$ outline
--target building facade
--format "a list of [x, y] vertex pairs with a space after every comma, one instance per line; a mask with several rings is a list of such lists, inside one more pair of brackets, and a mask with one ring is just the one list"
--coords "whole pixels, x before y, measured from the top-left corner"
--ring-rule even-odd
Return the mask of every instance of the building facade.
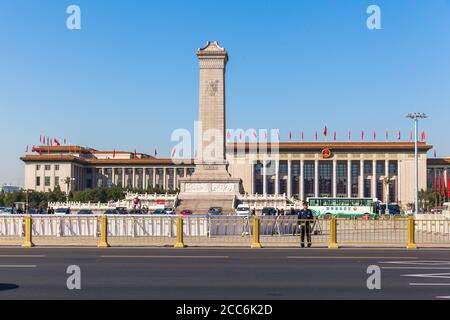
[[[312, 142], [283, 142], [276, 145], [276, 152], [270, 152], [273, 146], [267, 144], [243, 143], [228, 144], [226, 154], [231, 176], [242, 180], [243, 192], [250, 194], [270, 195], [281, 194], [302, 200], [308, 197], [371, 197], [398, 203], [404, 206], [414, 201], [414, 143], [406, 142]], [[100, 151], [82, 147], [60, 146], [37, 148], [38, 154], [29, 154], [21, 158], [25, 164], [25, 188], [40, 191], [49, 191], [59, 186], [64, 192], [67, 188], [74, 191], [98, 187], [119, 187], [143, 189], [157, 188], [169, 190], [179, 189], [179, 178], [191, 176], [195, 169], [194, 159], [165, 159], [157, 158], [141, 153], [110, 151]], [[421, 141], [419, 145], [419, 190], [433, 187], [435, 176], [442, 175], [447, 179], [450, 168], [450, 159], [427, 159], [427, 152], [433, 147]], [[72, 179], [70, 185], [65, 185], [64, 180], [68, 177]], [[388, 176], [389, 180], [388, 186], [384, 181]]]

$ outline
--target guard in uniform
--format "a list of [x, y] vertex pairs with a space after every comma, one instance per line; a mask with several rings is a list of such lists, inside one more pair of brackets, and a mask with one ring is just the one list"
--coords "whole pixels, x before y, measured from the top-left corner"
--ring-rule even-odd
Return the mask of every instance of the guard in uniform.
[[308, 204], [305, 200], [305, 202], [303, 202], [303, 209], [299, 211], [298, 215], [299, 223], [299, 224], [301, 228], [301, 247], [305, 247], [305, 235], [306, 233], [307, 243], [307, 247], [311, 247], [312, 243], [311, 238], [311, 223], [314, 218], [313, 212], [308, 208]]

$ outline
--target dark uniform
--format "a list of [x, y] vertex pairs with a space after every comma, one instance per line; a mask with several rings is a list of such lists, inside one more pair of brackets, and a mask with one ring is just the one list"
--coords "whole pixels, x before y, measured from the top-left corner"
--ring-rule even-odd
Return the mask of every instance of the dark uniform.
[[310, 247], [312, 243], [311, 240], [311, 222], [314, 218], [313, 212], [309, 209], [301, 209], [298, 214], [299, 224], [301, 228], [301, 246], [304, 247], [305, 245], [305, 235], [306, 233], [307, 243], [308, 247]]

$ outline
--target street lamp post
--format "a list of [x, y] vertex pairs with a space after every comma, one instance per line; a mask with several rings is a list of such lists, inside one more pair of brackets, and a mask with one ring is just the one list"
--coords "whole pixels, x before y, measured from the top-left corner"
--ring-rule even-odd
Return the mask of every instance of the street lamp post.
[[409, 113], [406, 117], [414, 121], [415, 131], [415, 194], [414, 198], [415, 200], [415, 204], [414, 213], [417, 214], [419, 206], [418, 201], [419, 203], [418, 196], [418, 144], [418, 121], [422, 119], [424, 119], [428, 117], [425, 113]]
[[66, 185], [66, 202], [68, 206], [69, 200], [69, 192], [70, 186], [73, 181], [75, 181], [75, 178], [67, 177], [63, 179], [60, 180]]

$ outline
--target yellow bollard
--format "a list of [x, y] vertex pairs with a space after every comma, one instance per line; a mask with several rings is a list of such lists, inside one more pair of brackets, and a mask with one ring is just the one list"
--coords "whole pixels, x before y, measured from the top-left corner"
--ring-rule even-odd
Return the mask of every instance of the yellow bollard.
[[107, 217], [108, 216], [104, 215], [101, 217], [100, 226], [100, 241], [98, 245], [99, 248], [105, 248], [110, 246], [107, 241]]
[[23, 244], [22, 243], [22, 247], [33, 247], [34, 245], [34, 243], [32, 241], [32, 221], [30, 213], [25, 216], [25, 240]]
[[176, 243], [174, 246], [174, 248], [184, 248], [185, 246], [183, 240], [183, 219], [180, 215], [180, 217], [177, 217], [176, 224]]
[[251, 248], [262, 248], [260, 241], [259, 222], [259, 217], [255, 216], [253, 220], [253, 242], [252, 240]]
[[408, 231], [408, 238], [407, 249], [417, 249], [417, 245], [415, 243], [415, 222], [414, 217], [410, 216], [407, 221]]
[[337, 243], [337, 222], [336, 218], [333, 217], [330, 221], [330, 242], [328, 248], [333, 249], [338, 249], [339, 247]]

